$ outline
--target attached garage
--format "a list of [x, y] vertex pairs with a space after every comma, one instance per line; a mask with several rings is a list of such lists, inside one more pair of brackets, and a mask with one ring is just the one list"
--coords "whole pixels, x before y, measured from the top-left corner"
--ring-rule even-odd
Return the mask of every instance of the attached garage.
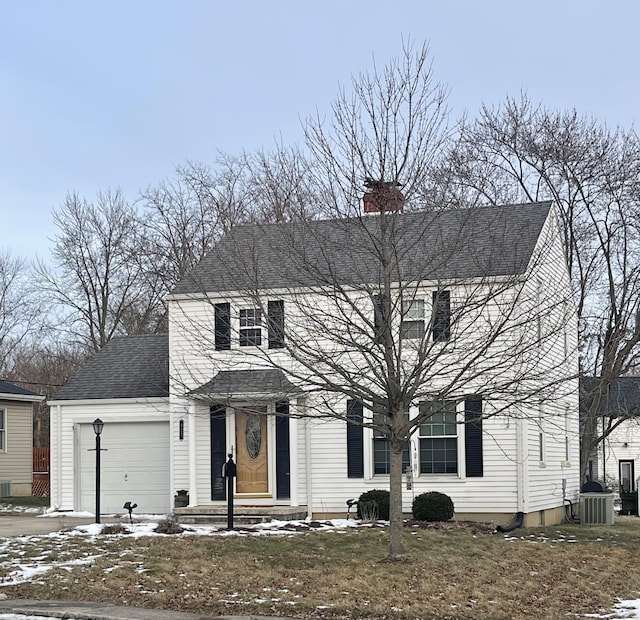
[[[101, 514], [122, 513], [124, 502], [129, 501], [137, 504], [136, 512], [146, 514], [163, 514], [170, 511], [169, 422], [117, 422], [105, 424], [101, 438]], [[80, 475], [78, 505], [80, 510], [93, 512], [95, 508], [95, 488], [96, 472], [95, 435], [91, 423], [77, 424], [78, 440], [78, 459]]]
[[51, 508], [62, 511], [73, 510], [93, 513], [95, 509], [96, 465], [96, 439], [92, 423], [98, 417], [104, 422], [101, 438], [101, 479], [100, 514], [125, 514], [123, 506], [127, 501], [137, 504], [136, 514], [167, 514], [172, 508], [170, 476], [170, 434], [168, 384], [168, 338], [166, 333], [113, 339], [92, 357], [49, 403], [51, 415]]

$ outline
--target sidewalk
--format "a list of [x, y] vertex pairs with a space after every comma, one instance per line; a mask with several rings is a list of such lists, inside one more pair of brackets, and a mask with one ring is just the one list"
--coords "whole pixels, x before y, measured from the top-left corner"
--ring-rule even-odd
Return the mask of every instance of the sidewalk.
[[[33, 513], [0, 513], [0, 538], [7, 537], [26, 536], [56, 532], [65, 529], [71, 529], [79, 525], [83, 525], [92, 523], [96, 520], [91, 517], [75, 517], [65, 516], [62, 512], [61, 516], [49, 517], [43, 517]], [[106, 518], [103, 522], [122, 522], [122, 519]]]
[[39, 615], [48, 618], [58, 618], [84, 620], [291, 620], [281, 617], [272, 617], [251, 615], [247, 616], [217, 616], [152, 609], [146, 609], [112, 605], [103, 603], [25, 600], [16, 599], [12, 600], [0, 600], [0, 614], [10, 614]]

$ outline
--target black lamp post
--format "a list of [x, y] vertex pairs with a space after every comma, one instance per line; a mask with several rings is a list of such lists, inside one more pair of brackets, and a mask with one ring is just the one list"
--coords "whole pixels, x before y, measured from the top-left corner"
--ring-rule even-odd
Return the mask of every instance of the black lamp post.
[[103, 421], [99, 418], [96, 418], [92, 424], [96, 439], [96, 493], [95, 497], [96, 501], [96, 517], [95, 522], [99, 524], [100, 522], [100, 469], [101, 441], [101, 435], [104, 425]]

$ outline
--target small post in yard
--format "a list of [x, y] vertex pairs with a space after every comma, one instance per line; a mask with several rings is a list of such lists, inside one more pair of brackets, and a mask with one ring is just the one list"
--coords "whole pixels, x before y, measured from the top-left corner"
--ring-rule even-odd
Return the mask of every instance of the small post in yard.
[[231, 452], [228, 455], [228, 460], [225, 464], [223, 474], [227, 479], [227, 496], [228, 504], [227, 527], [229, 530], [233, 530], [233, 480], [236, 476], [236, 465], [233, 460]]
[[101, 435], [104, 425], [103, 421], [98, 417], [92, 424], [96, 439], [96, 492], [95, 496], [96, 502], [96, 514], [95, 521], [98, 525], [100, 522], [100, 472], [101, 466], [100, 462], [101, 450]]

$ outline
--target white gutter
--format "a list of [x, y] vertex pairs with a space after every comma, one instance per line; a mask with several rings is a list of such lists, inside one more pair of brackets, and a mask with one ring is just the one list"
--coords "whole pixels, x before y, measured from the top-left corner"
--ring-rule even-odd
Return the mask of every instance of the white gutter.
[[16, 401], [31, 402], [39, 402], [44, 401], [46, 397], [42, 395], [28, 395], [24, 394], [4, 393], [0, 393], [0, 400]]

